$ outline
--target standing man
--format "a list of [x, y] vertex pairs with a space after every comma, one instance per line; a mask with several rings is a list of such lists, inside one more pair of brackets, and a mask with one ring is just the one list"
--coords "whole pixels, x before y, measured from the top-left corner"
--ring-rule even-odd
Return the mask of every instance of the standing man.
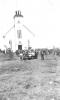
[[44, 60], [44, 53], [45, 52], [41, 51], [41, 60]]

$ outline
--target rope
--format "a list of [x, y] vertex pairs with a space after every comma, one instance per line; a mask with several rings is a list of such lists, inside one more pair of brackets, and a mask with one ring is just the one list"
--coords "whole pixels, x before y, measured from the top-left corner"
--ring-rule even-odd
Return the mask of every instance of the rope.
[[26, 28], [34, 37], [36, 35], [25, 25], [23, 25], [25, 29]]
[[16, 26], [14, 25], [5, 33], [6, 34], [2, 37], [5, 38], [8, 33]]

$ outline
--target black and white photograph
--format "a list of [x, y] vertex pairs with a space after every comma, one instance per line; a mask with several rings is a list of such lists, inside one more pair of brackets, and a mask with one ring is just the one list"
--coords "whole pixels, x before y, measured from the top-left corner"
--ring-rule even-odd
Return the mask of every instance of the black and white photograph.
[[60, 100], [60, 0], [0, 0], [0, 100]]

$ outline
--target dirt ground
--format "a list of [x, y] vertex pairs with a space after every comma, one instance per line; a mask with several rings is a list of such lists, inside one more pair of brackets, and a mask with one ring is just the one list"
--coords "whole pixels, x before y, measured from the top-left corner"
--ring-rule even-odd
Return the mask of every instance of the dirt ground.
[[54, 56], [50, 55], [52, 56], [45, 57], [45, 60], [41, 60], [40, 58], [33, 60], [20, 61], [19, 59], [12, 60], [8, 61], [0, 61], [0, 100], [60, 100], [60, 57]]

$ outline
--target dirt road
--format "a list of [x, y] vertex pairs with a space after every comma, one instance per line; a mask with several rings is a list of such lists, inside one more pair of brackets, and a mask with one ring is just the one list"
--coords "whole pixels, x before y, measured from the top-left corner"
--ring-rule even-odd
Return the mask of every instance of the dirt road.
[[51, 58], [53, 59], [47, 59], [43, 61], [39, 60], [41, 59], [34, 60], [18, 61], [20, 60], [9, 61], [1, 62], [0, 65], [0, 100], [60, 100], [60, 72], [59, 74], [60, 70], [59, 68], [60, 62], [59, 58], [58, 60]]

